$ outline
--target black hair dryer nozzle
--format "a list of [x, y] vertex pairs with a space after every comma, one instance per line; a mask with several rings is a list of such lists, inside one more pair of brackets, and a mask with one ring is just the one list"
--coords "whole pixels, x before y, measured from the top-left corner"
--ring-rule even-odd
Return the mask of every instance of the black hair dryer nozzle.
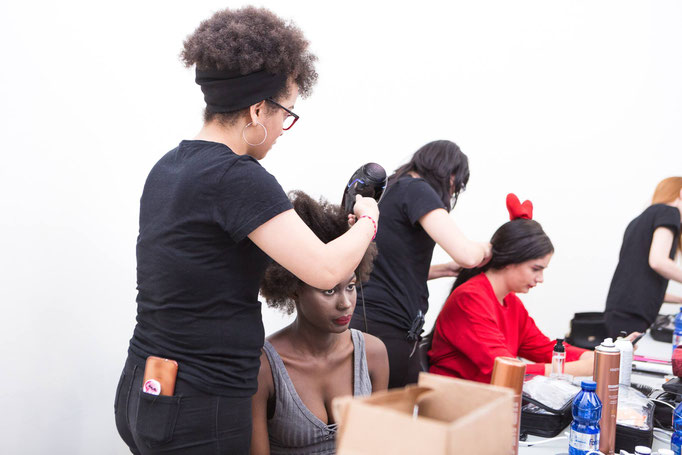
[[362, 166], [353, 174], [344, 190], [342, 204], [347, 213], [352, 214], [356, 198], [358, 194], [364, 197], [373, 197], [378, 203], [385, 192], [387, 184], [387, 177], [386, 172], [382, 166], [376, 163], [371, 162]]

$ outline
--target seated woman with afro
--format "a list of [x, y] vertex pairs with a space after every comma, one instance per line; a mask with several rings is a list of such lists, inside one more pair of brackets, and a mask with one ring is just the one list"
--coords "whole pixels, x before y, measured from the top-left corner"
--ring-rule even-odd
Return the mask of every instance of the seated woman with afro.
[[[345, 395], [363, 396], [387, 388], [389, 371], [386, 348], [378, 338], [348, 327], [356, 304], [356, 284], [368, 278], [377, 249], [371, 244], [355, 271], [331, 289], [317, 289], [304, 283], [278, 264], [273, 262], [267, 270], [261, 285], [261, 293], [270, 307], [278, 308], [290, 314], [296, 311], [296, 318], [293, 323], [267, 338], [262, 352], [257, 394], [253, 397], [252, 411], [253, 415], [252, 454], [305, 453], [334, 454], [336, 426], [331, 411], [332, 398]], [[341, 207], [323, 202], [317, 202], [302, 192], [291, 192], [290, 197], [297, 213], [322, 242], [329, 242], [349, 229], [348, 217]]]

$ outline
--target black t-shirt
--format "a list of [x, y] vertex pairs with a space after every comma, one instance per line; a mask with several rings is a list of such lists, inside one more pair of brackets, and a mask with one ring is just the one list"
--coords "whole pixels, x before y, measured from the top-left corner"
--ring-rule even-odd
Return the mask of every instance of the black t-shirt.
[[138, 307], [137, 323], [129, 348], [131, 353], [143, 359], [150, 355], [173, 359], [179, 363], [178, 376], [206, 393], [229, 396], [251, 396], [257, 389], [260, 351], [265, 340], [258, 295], [259, 284], [269, 259], [246, 235], [278, 214], [293, 207], [277, 180], [252, 157], [235, 155], [226, 145], [204, 141], [182, 141], [178, 147], [168, 153], [153, 167], [146, 181], [140, 204], [140, 228], [137, 245]]
[[618, 264], [612, 280], [607, 299], [606, 310], [628, 313], [643, 317], [650, 324], [654, 322], [662, 304], [668, 284], [668, 280], [653, 270], [649, 265], [649, 254], [654, 231], [661, 226], [669, 229], [675, 234], [669, 257], [673, 259], [678, 246], [680, 231], [680, 212], [677, 208], [662, 204], [656, 204], [649, 207], [629, 224], [625, 232]]
[[[427, 279], [435, 243], [418, 222], [422, 216], [436, 209], [445, 209], [443, 202], [434, 189], [423, 179], [405, 175], [390, 185], [380, 204], [380, 220], [376, 240], [378, 252], [369, 281], [363, 287], [367, 316], [368, 320], [388, 324], [400, 329], [409, 330], [412, 322], [420, 309], [426, 314], [428, 307], [428, 296]], [[361, 300], [357, 300], [356, 315], [362, 316]]]

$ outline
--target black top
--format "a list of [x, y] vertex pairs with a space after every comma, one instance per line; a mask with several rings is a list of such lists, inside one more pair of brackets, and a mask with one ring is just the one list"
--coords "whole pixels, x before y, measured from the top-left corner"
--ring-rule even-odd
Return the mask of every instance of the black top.
[[626, 229], [620, 253], [619, 261], [612, 280], [607, 299], [606, 310], [629, 313], [642, 317], [650, 324], [654, 322], [662, 304], [669, 280], [654, 271], [649, 265], [649, 254], [654, 231], [661, 226], [669, 229], [675, 234], [669, 257], [673, 259], [678, 246], [680, 231], [680, 212], [677, 208], [662, 204], [656, 204], [649, 207], [631, 222]]
[[137, 244], [138, 308], [137, 323], [130, 345], [130, 352], [143, 359], [150, 355], [173, 359], [179, 363], [178, 375], [198, 389], [211, 394], [242, 397], [252, 395], [257, 389], [260, 351], [265, 340], [258, 294], [259, 284], [269, 259], [246, 235], [278, 214], [293, 207], [277, 180], [252, 157], [236, 155], [224, 144], [201, 141], [182, 141], [179, 146], [165, 155], [152, 169], [145, 184], [140, 207], [140, 230]]
[[[418, 222], [422, 216], [436, 209], [445, 208], [441, 199], [434, 189], [423, 178], [416, 178], [406, 175], [390, 185], [379, 205], [380, 213], [380, 221], [376, 239], [378, 254], [368, 283], [363, 285], [363, 290], [368, 320], [388, 324], [400, 329], [409, 330], [412, 322], [420, 309], [425, 314], [428, 308], [428, 296], [427, 279], [435, 243]], [[362, 307], [360, 299], [355, 311], [358, 316], [362, 316]]]

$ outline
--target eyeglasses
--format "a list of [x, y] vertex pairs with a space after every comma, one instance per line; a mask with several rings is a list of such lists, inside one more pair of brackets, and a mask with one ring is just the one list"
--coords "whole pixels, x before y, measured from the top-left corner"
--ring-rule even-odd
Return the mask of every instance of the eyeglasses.
[[283, 130], [288, 130], [299, 120], [299, 116], [289, 109], [276, 102], [270, 98], [265, 99], [275, 105], [279, 107], [288, 113], [287, 117], [285, 117], [283, 124]]

